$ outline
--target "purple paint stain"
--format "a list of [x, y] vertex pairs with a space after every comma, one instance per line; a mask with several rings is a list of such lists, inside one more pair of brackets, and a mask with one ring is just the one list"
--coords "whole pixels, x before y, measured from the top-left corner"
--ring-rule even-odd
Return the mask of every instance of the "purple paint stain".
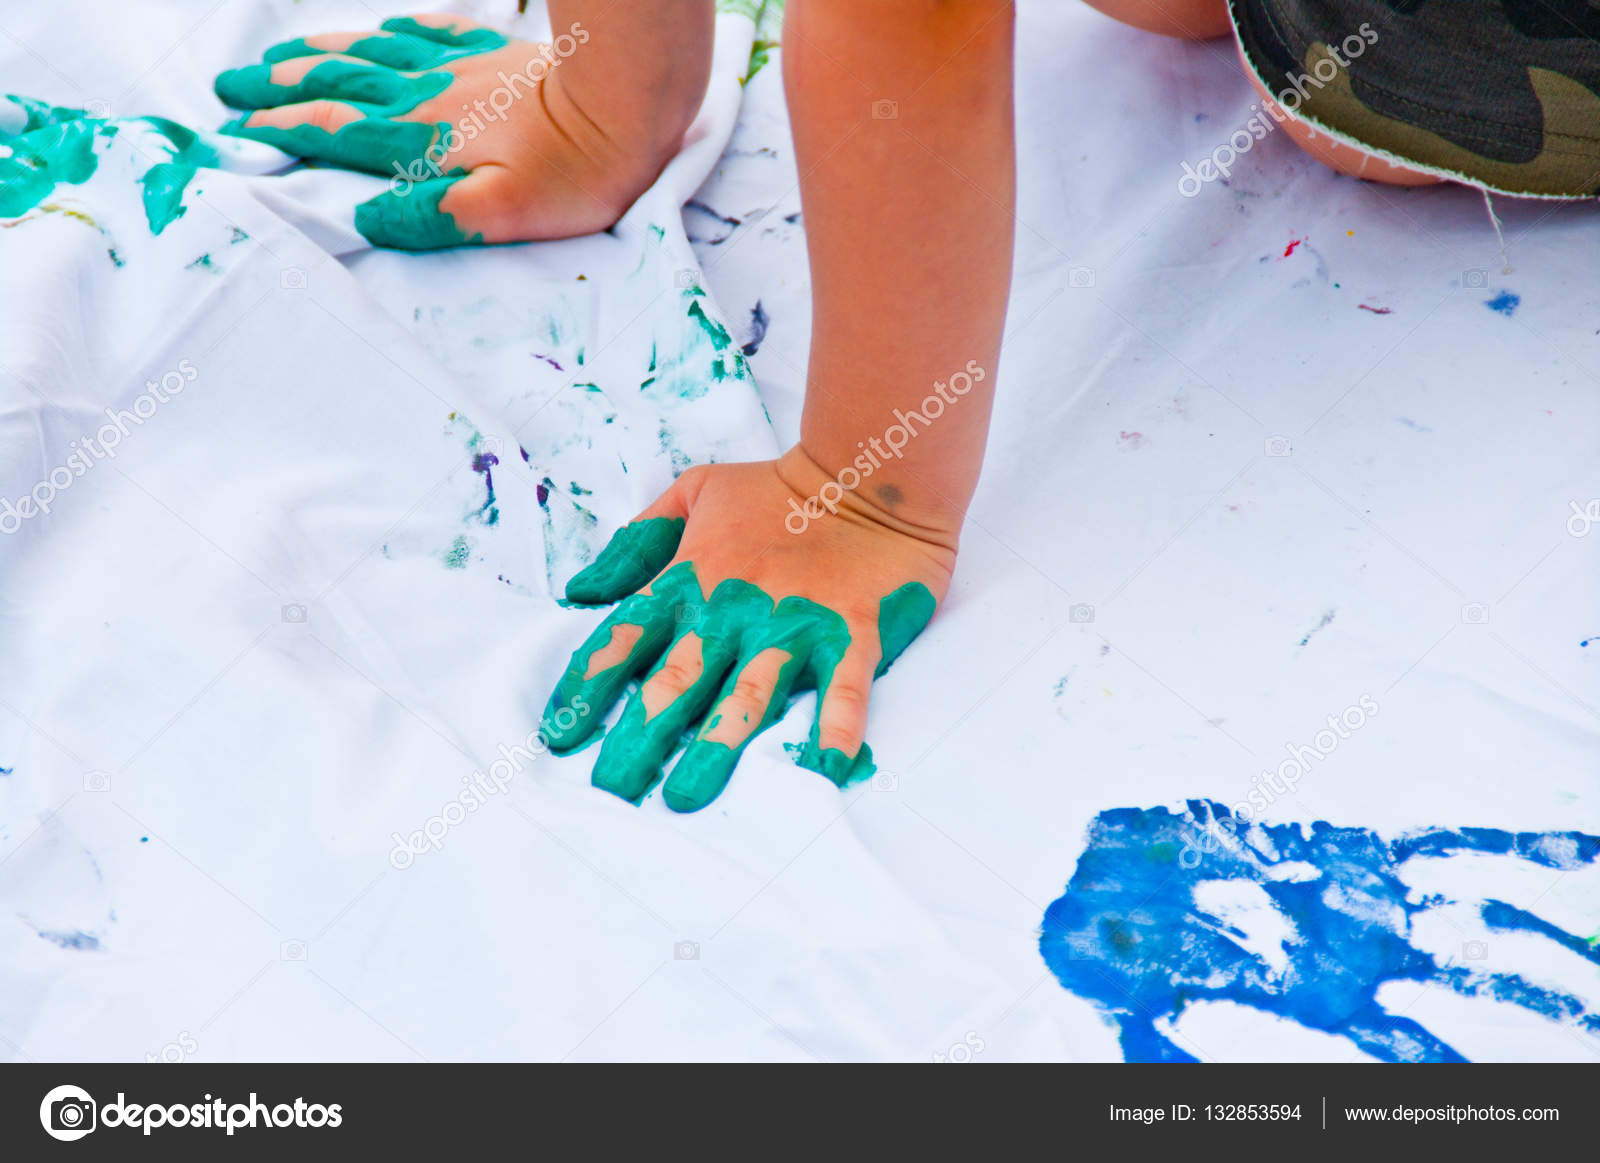
[[562, 365], [553, 358], [547, 355], [540, 353], [532, 353], [534, 358], [544, 361], [558, 371], [564, 371]]
[[484, 520], [486, 524], [497, 524], [499, 514], [495, 504], [496, 498], [491, 468], [499, 463], [498, 457], [492, 452], [481, 452], [474, 455], [471, 470], [483, 476], [486, 488], [486, 500], [477, 512]]
[[1485, 301], [1485, 305], [1491, 310], [1508, 317], [1512, 316], [1514, 312], [1520, 304], [1521, 300], [1520, 295], [1507, 291], [1502, 291], [1493, 298]]
[[537, 500], [541, 507], [546, 507], [550, 493], [551, 483], [548, 478], [536, 485], [536, 494]]

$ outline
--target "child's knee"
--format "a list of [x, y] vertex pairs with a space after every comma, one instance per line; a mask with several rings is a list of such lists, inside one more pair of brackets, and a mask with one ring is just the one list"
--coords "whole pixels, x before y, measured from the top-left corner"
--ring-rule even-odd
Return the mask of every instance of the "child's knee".
[[1128, 25], [1161, 35], [1193, 40], [1208, 39], [1228, 33], [1231, 27], [1227, 9], [1227, 0], [1086, 0], [1090, 5], [1102, 13]]

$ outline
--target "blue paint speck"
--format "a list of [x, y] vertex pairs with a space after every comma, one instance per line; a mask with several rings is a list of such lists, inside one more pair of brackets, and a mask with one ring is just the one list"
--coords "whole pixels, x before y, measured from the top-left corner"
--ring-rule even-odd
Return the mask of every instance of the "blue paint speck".
[[1490, 309], [1505, 316], [1511, 317], [1521, 301], [1520, 295], [1507, 291], [1502, 291], [1493, 298], [1485, 301], [1485, 305]]
[[[1370, 830], [1329, 824], [1258, 825], [1210, 801], [1190, 800], [1185, 811], [1126, 808], [1104, 811], [1091, 824], [1087, 844], [1064, 894], [1049, 907], [1043, 922], [1039, 950], [1064, 987], [1094, 1003], [1119, 1027], [1123, 1056], [1130, 1061], [1193, 1061], [1194, 1057], [1170, 1039], [1171, 1024], [1192, 1004], [1226, 1000], [1346, 1039], [1372, 1057], [1388, 1061], [1461, 1061], [1461, 1053], [1416, 1021], [1383, 1009], [1376, 994], [1387, 982], [1408, 981], [1519, 1006], [1588, 1038], [1600, 1036], [1600, 1018], [1574, 996], [1486, 966], [1464, 944], [1462, 956], [1441, 962], [1412, 944], [1413, 919], [1448, 902], [1437, 896], [1414, 898], [1398, 871], [1413, 856], [1444, 858], [1476, 853], [1508, 855], [1553, 869], [1578, 868], [1600, 858], [1600, 837], [1575, 832], [1515, 833], [1490, 828], [1430, 829], [1387, 841]], [[1489, 932], [1541, 938], [1600, 966], [1600, 949], [1532, 913], [1493, 899], [1477, 903], [1479, 915]], [[1238, 918], [1217, 913], [1216, 888], [1256, 900], [1267, 928], [1245, 933]]]
[[91, 935], [76, 930], [69, 932], [58, 932], [39, 930], [38, 935], [64, 949], [82, 951], [98, 951], [101, 947], [99, 939]]

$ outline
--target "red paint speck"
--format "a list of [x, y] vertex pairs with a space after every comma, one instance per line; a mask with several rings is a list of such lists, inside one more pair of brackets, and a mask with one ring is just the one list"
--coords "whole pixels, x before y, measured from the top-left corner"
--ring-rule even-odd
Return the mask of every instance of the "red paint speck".
[[1304, 239], [1294, 239], [1289, 242], [1284, 251], [1282, 257], [1286, 258], [1291, 256], [1297, 247], [1303, 243]]
[[1358, 308], [1379, 315], [1387, 315], [1392, 313], [1392, 309], [1387, 307], [1378, 307], [1363, 303], [1364, 304], [1358, 304]]
[[1141, 447], [1145, 439], [1143, 433], [1136, 431], [1119, 431], [1119, 437], [1129, 449], [1137, 449]]

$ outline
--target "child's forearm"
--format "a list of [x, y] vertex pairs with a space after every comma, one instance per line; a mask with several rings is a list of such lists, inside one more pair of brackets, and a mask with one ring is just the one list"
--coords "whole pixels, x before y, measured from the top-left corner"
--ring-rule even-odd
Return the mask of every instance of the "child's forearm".
[[826, 473], [860, 473], [858, 494], [899, 521], [953, 543], [977, 480], [985, 442], [1011, 271], [1015, 195], [1012, 101], [1012, 6], [1009, 0], [789, 0], [783, 42], [785, 81], [800, 174], [813, 288], [814, 317], [801, 447]]
[[[549, 0], [548, 8], [553, 37], [569, 35], [582, 39], [578, 50], [562, 61], [559, 91], [546, 98], [571, 100], [586, 127], [597, 131], [622, 157], [649, 157], [658, 167], [677, 152], [683, 135], [699, 109], [709, 79], [714, 39], [714, 0]], [[570, 124], [574, 110], [551, 110], [558, 119]]]

